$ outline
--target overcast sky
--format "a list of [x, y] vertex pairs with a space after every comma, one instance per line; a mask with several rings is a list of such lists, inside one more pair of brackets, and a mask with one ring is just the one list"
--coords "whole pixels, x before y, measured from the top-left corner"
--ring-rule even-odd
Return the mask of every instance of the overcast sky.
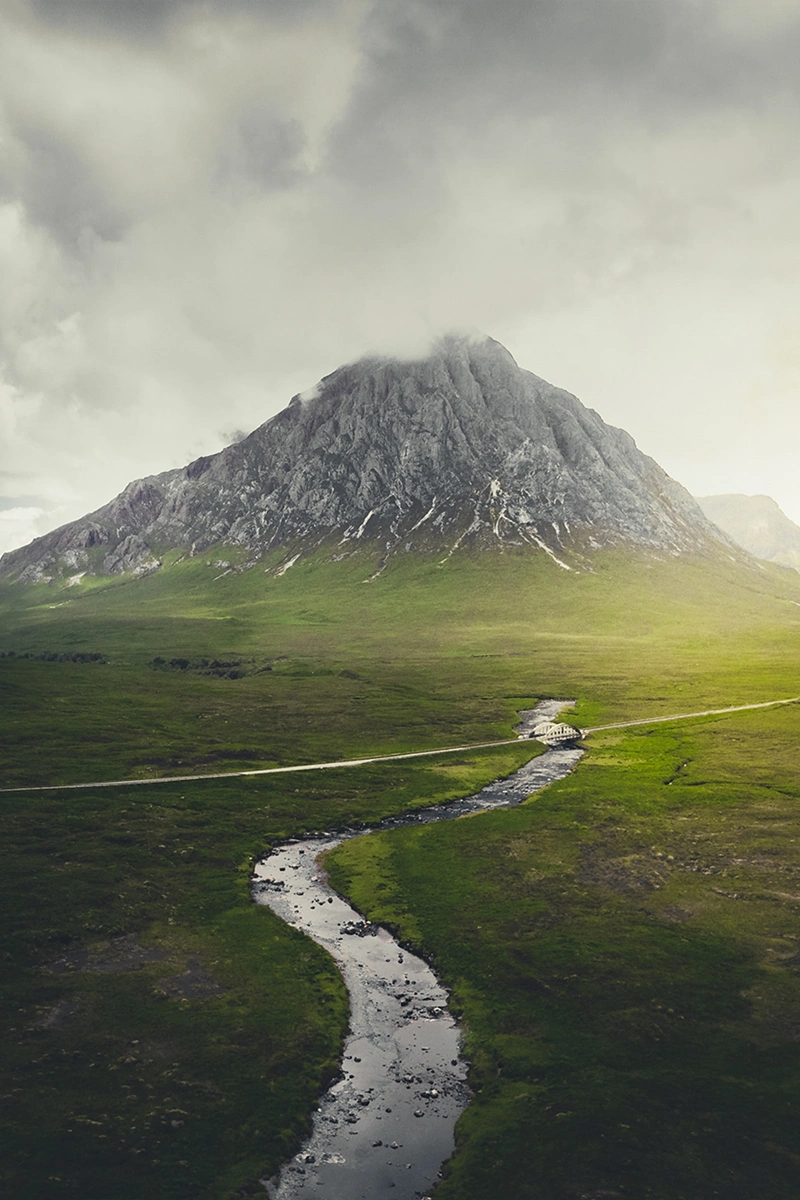
[[10, 548], [108, 501], [131, 479], [183, 464], [248, 432], [340, 363], [374, 351], [410, 353], [449, 328], [478, 328], [502, 341], [522, 365], [580, 396], [697, 495], [732, 491], [770, 494], [800, 523], [800, 219], [800, 6], [796, 0], [101, 0], [2, 0], [0, 31], [0, 550]]

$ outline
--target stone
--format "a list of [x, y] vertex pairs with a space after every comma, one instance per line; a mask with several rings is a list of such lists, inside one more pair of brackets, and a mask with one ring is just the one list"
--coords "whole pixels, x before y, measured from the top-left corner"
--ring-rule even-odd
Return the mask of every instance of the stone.
[[[637, 447], [627, 432], [610, 426], [577, 399], [518, 366], [509, 352], [493, 339], [444, 336], [426, 357], [413, 362], [373, 357], [339, 368], [241, 441], [189, 465], [132, 482], [108, 505], [0, 558], [0, 577], [33, 579], [60, 572], [80, 560], [88, 572], [144, 574], [159, 568], [161, 551], [176, 547], [194, 555], [216, 545], [244, 547], [250, 564], [267, 549], [291, 545], [293, 557], [275, 572], [282, 575], [305, 551], [328, 537], [333, 549], [371, 544], [384, 564], [390, 554], [415, 549], [451, 554], [458, 549], [510, 544], [546, 554], [567, 569], [600, 546], [632, 545], [654, 552], [705, 552], [726, 538], [704, 515], [690, 495]], [[103, 559], [86, 557], [90, 547], [102, 547]]]

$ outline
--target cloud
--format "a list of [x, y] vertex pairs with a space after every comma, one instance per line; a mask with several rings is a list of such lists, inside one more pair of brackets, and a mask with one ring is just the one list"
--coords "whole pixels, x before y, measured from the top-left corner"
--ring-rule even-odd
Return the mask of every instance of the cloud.
[[43, 524], [41, 519], [46, 518], [46, 511], [39, 506], [19, 506], [0, 509], [0, 554], [29, 542], [47, 531], [50, 524]]
[[106, 0], [32, 0], [30, 9], [41, 21], [63, 31], [76, 32], [85, 36], [95, 34], [151, 39], [161, 34], [175, 16], [186, 5], [169, 0], [127, 0], [123, 3], [110, 3]]
[[199, 0], [31, 0], [30, 9], [43, 24], [91, 38], [122, 39], [150, 43], [165, 36], [177, 24], [188, 21], [201, 21], [207, 12], [215, 10], [228, 20], [249, 14], [274, 21], [296, 21], [321, 4], [324, 0], [227, 0], [210, 5]]
[[684, 467], [688, 439], [697, 447], [691, 477], [742, 469], [734, 432], [757, 424], [751, 397], [769, 393], [793, 432], [794, 370], [775, 350], [775, 331], [795, 319], [800, 248], [796, 226], [800, 173], [796, 143], [800, 14], [785, 0], [650, 0], [644, 5], [622, 0], [352, 0], [96, 3], [91, 0], [10, 0], [0, 41], [2, 167], [0, 171], [0, 343], [9, 494], [42, 495], [44, 510], [76, 516], [107, 499], [131, 478], [178, 465], [222, 445], [225, 429], [250, 429], [341, 362], [371, 351], [414, 352], [444, 328], [478, 326], [507, 342], [520, 363], [573, 389], [610, 419], [629, 428], [649, 452]]

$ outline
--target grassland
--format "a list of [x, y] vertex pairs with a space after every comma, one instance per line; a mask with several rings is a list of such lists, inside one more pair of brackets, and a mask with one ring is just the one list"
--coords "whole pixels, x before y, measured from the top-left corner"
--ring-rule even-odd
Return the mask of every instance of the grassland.
[[[569, 573], [524, 553], [438, 561], [414, 556], [398, 561], [372, 584], [362, 583], [373, 565], [362, 556], [335, 563], [309, 559], [277, 579], [258, 569], [220, 577], [203, 562], [188, 559], [146, 579], [91, 582], [83, 593], [77, 587], [0, 589], [0, 651], [27, 654], [99, 653], [106, 661], [81, 663], [0, 657], [0, 682], [6, 702], [1, 747], [7, 784], [74, 782], [84, 779], [185, 773], [192, 768], [280, 764], [425, 748], [506, 736], [517, 702], [538, 693], [581, 697], [586, 724], [668, 712], [768, 699], [795, 682], [790, 645], [800, 627], [796, 573], [746, 569], [728, 560], [661, 562], [609, 554], [591, 572]], [[205, 673], [201, 660], [241, 663], [242, 676], [229, 679]], [[152, 666], [156, 660], [188, 662], [187, 669]]]
[[[365, 912], [385, 918], [436, 961], [466, 1021], [477, 1098], [459, 1127], [460, 1149], [441, 1188], [442, 1197], [529, 1196], [790, 1197], [798, 1163], [796, 914], [795, 709], [597, 736], [576, 774], [520, 810], [352, 842], [335, 857], [336, 877]], [[3, 590], [0, 675], [5, 786], [273, 765], [433, 747], [508, 736], [516, 709], [543, 695], [574, 695], [582, 725], [798, 694], [800, 579], [791, 572], [758, 570], [730, 562], [648, 561], [608, 554], [591, 573], [569, 575], [548, 562], [511, 552], [481, 558], [398, 561], [370, 585], [365, 559], [300, 563], [279, 579], [258, 570], [224, 576], [194, 559], [143, 580]], [[440, 762], [378, 765], [327, 774], [3, 797], [5, 1099], [9, 1109], [3, 1175], [11, 1195], [213, 1200], [238, 1194], [296, 1145], [318, 1089], [333, 1071], [346, 1020], [346, 997], [326, 955], [248, 901], [250, 865], [271, 841], [304, 831], [363, 821], [471, 790], [525, 760], [522, 746]], [[46, 661], [30, 655], [102, 654], [103, 662]]]
[[800, 711], [709, 720], [691, 728], [598, 735], [578, 773], [520, 808], [446, 826], [409, 829], [349, 842], [327, 858], [333, 881], [369, 918], [389, 925], [410, 945], [434, 961], [464, 1022], [475, 1100], [458, 1127], [459, 1149], [436, 1196], [451, 1200], [502, 1194], [518, 1199], [629, 1196], [688, 1200], [796, 1196], [800, 1150], [797, 1127], [800, 1098], [800, 784], [793, 747], [800, 731]]
[[5, 796], [3, 806], [3, 1070], [6, 1130], [2, 1172], [8, 1196], [78, 1195], [89, 1200], [228, 1196], [278, 1165], [297, 1143], [319, 1091], [333, 1076], [347, 1017], [346, 993], [327, 955], [248, 899], [252, 862], [275, 839], [312, 828], [358, 822], [468, 791], [525, 757], [518, 749], [510, 758], [484, 753], [441, 769], [414, 767], [327, 773], [314, 781], [236, 780], [185, 786]]

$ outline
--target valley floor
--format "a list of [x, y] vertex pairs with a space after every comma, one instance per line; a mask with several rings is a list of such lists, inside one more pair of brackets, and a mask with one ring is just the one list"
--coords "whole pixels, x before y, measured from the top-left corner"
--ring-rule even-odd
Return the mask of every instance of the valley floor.
[[431, 827], [374, 834], [341, 847], [330, 859], [331, 879], [359, 910], [389, 926], [434, 964], [465, 1026], [474, 1099], [457, 1128], [457, 1151], [436, 1194], [444, 1199], [595, 1200], [610, 1195], [675, 1200], [794, 1200], [800, 1149], [800, 826], [796, 761], [800, 705], [598, 731], [598, 727], [795, 695], [800, 674], [800, 585], [786, 574], [717, 563], [643, 562], [611, 556], [580, 578], [522, 556], [403, 563], [365, 588], [363, 563], [298, 564], [280, 580], [252, 573], [213, 580], [192, 562], [147, 579], [55, 593], [44, 588], [3, 592], [2, 740], [5, 787], [130, 778], [133, 786], [4, 794], [0, 800], [3, 847], [2, 1011], [3, 1185], [11, 1196], [92, 1200], [217, 1200], [264, 1193], [258, 1183], [299, 1146], [318, 1095], [336, 1074], [347, 1022], [346, 995], [329, 957], [249, 898], [252, 867], [271, 845], [297, 834], [362, 824], [474, 791], [530, 758], [531, 742], [323, 771], [181, 781], [143, 789], [137, 780], [386, 756], [508, 739], [518, 711], [539, 696], [576, 695], [575, 723], [595, 730], [577, 772], [519, 808]]
[[[66, 791], [88, 788], [130, 787], [156, 784], [196, 782], [206, 780], [245, 778], [267, 775], [326, 770], [455, 754], [459, 754], [516, 744], [517, 738], [470, 745], [409, 752], [356, 759], [297, 765], [194, 775], [155, 776], [150, 778], [107, 781], [92, 781], [70, 784], [30, 785], [13, 788], [0, 788], [0, 793], [12, 791], [19, 792]], [[676, 722], [710, 716], [768, 708], [800, 702], [800, 696], [703, 711], [642, 718], [631, 721], [619, 722], [582, 731], [584, 735], [609, 730]]]

